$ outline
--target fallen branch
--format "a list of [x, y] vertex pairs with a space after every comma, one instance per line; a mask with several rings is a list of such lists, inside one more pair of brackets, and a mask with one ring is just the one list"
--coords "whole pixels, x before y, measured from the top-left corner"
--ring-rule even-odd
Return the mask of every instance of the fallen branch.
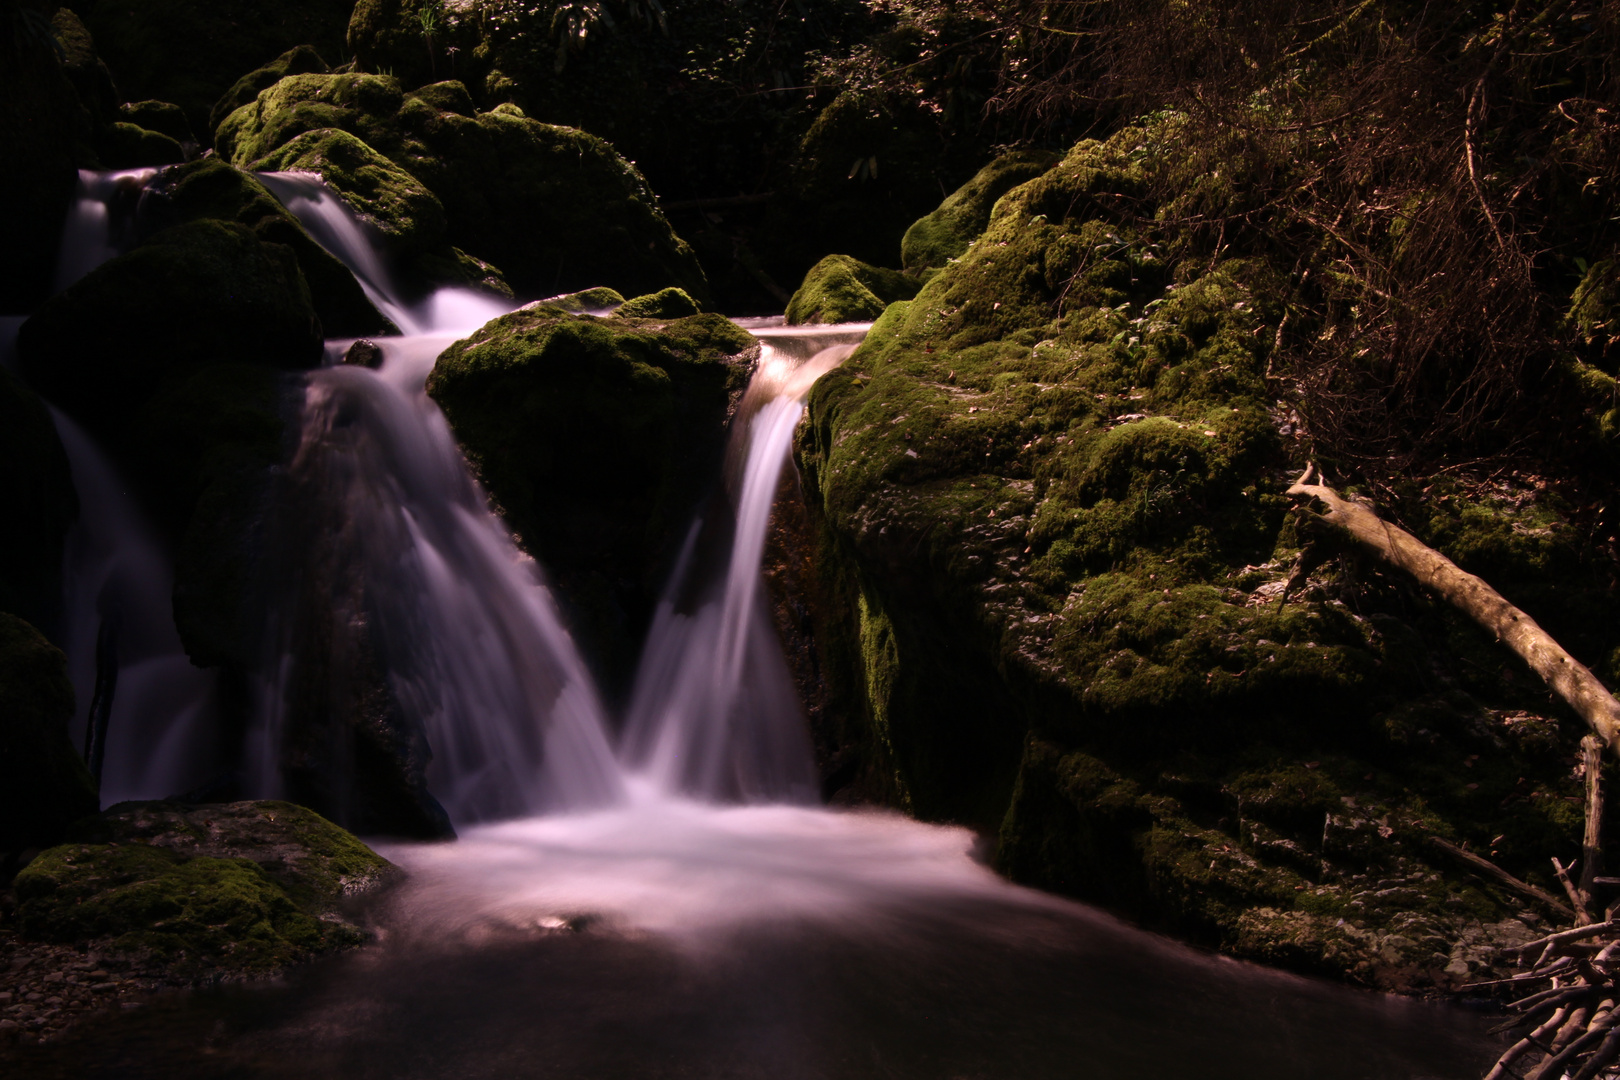
[[1466, 862], [1480, 872], [1541, 903], [1568, 919], [1576, 919], [1576, 913], [1572, 908], [1549, 893], [1516, 877], [1487, 860], [1437, 836], [1430, 835], [1426, 838], [1431, 844]]
[[1569, 654], [1522, 610], [1518, 609], [1478, 577], [1459, 568], [1451, 560], [1380, 517], [1365, 505], [1343, 498], [1325, 484], [1310, 484], [1315, 465], [1309, 467], [1287, 494], [1314, 497], [1328, 508], [1322, 519], [1341, 528], [1388, 563], [1404, 571], [1475, 620], [1521, 657], [1549, 686], [1583, 718], [1611, 752], [1620, 757], [1620, 704], [1588, 669]]

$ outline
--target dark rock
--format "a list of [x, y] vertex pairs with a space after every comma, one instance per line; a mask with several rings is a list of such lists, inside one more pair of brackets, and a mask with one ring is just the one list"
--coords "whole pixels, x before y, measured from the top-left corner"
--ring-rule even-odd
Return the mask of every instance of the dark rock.
[[260, 240], [292, 248], [326, 335], [336, 337], [398, 332], [376, 309], [348, 268], [311, 238], [297, 221], [255, 177], [212, 157], [162, 172], [148, 187], [141, 204], [141, 229], [148, 235], [180, 222], [208, 219], [231, 222], [249, 227]]
[[183, 110], [171, 103], [153, 100], [122, 104], [119, 109], [122, 120], [150, 131], [166, 135], [180, 145], [194, 151], [198, 141]]
[[542, 306], [501, 317], [441, 355], [428, 381], [429, 392], [443, 409], [478, 476], [526, 548], [544, 561], [574, 611], [577, 632], [613, 683], [626, 677], [670, 556], [721, 462], [727, 417], [749, 374], [755, 347], [750, 336], [718, 315], [697, 315], [667, 323], [575, 315]]
[[374, 369], [380, 366], [383, 360], [382, 350], [372, 341], [365, 339], [359, 339], [350, 345], [343, 357], [342, 362]]
[[131, 169], [174, 164], [184, 161], [186, 156], [179, 142], [165, 134], [148, 130], [131, 123], [117, 122], [109, 127], [99, 142], [100, 156], [105, 167], [113, 169]]
[[791, 299], [785, 312], [788, 324], [833, 323], [871, 321], [881, 315], [890, 302], [910, 299], [916, 295], [920, 283], [897, 271], [871, 266], [845, 255], [829, 255], [813, 267]]
[[8, 372], [0, 368], [0, 504], [8, 508], [4, 523], [0, 525], [0, 611], [9, 611], [52, 634], [57, 631], [62, 602], [62, 563], [65, 537], [78, 512], [77, 499], [64, 450], [45, 405]]
[[15, 616], [0, 613], [0, 852], [14, 852], [26, 847], [42, 847], [61, 840], [71, 822], [99, 808], [96, 786], [75, 749], [68, 728], [74, 709], [74, 696], [63, 655], [30, 625]]
[[91, 121], [92, 129], [98, 134], [119, 119], [119, 104], [122, 99], [109, 69], [99, 56], [91, 34], [72, 9], [62, 7], [56, 11], [52, 23], [62, 50], [63, 67]]
[[78, 167], [93, 166], [92, 127], [51, 41], [51, 28], [45, 11], [19, 4], [0, 19], [0, 47], [7, 50], [6, 61], [0, 65], [0, 157], [7, 163], [0, 171], [0, 203], [8, 208], [4, 237], [5, 258], [0, 259], [0, 312], [25, 313], [44, 300], [50, 291], [64, 220], [73, 199]]

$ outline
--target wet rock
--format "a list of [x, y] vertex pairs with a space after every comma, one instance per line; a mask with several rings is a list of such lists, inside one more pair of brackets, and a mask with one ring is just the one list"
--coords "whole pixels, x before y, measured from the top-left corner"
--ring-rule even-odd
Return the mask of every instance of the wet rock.
[[61, 839], [71, 822], [99, 808], [96, 787], [75, 749], [68, 728], [74, 709], [74, 697], [62, 653], [23, 620], [0, 612], [0, 852], [11, 854], [27, 847], [42, 847]]
[[269, 88], [288, 76], [303, 74], [325, 74], [331, 70], [315, 49], [308, 45], [298, 45], [266, 64], [241, 77], [217, 100], [210, 111], [207, 130], [211, 141], [219, 125], [235, 110], [254, 101], [260, 92]]
[[119, 112], [123, 121], [153, 132], [159, 133], [172, 139], [183, 148], [189, 147], [188, 154], [195, 151], [197, 140], [183, 110], [171, 103], [154, 100], [148, 100], [120, 105]]
[[179, 142], [167, 135], [125, 122], [118, 122], [111, 125], [99, 142], [100, 156], [105, 167], [115, 169], [132, 169], [173, 164], [184, 161], [186, 156]]
[[356, 365], [374, 369], [381, 366], [383, 358], [382, 350], [372, 341], [365, 339], [359, 339], [349, 346], [343, 357], [342, 363]]
[[920, 284], [899, 272], [869, 265], [845, 255], [829, 255], [813, 267], [791, 299], [785, 312], [788, 324], [836, 323], [870, 321], [881, 315], [889, 303], [913, 298]]
[[560, 308], [540, 305], [499, 318], [442, 353], [428, 381], [429, 394], [439, 403], [487, 491], [528, 550], [541, 558], [574, 611], [576, 632], [613, 683], [625, 680], [656, 594], [684, 530], [720, 464], [727, 420], [756, 355], [752, 338], [721, 316], [705, 314], [669, 321], [573, 316]]
[[660, 319], [677, 319], [700, 313], [700, 307], [686, 291], [676, 288], [668, 288], [657, 293], [638, 297], [623, 302], [614, 313], [615, 317], [623, 318]]

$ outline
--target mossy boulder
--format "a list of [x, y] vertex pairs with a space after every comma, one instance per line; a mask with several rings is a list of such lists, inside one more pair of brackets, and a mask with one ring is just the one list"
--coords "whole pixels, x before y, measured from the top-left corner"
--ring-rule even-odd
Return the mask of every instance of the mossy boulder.
[[354, 337], [395, 332], [388, 320], [378, 312], [348, 268], [311, 238], [299, 223], [253, 175], [233, 167], [214, 156], [163, 172], [147, 187], [141, 206], [141, 229], [149, 234], [182, 222], [204, 219], [232, 222], [246, 226], [263, 242], [285, 245], [293, 251], [326, 337]]
[[174, 164], [185, 160], [185, 154], [178, 141], [165, 134], [149, 130], [129, 122], [116, 122], [110, 126], [99, 142], [99, 150], [103, 164], [110, 169], [134, 169]]
[[74, 747], [68, 727], [74, 712], [74, 692], [67, 675], [65, 656], [29, 624], [14, 616], [0, 612], [0, 852], [11, 853], [30, 846], [41, 847], [60, 841], [73, 821], [100, 808], [96, 786]]
[[700, 307], [689, 294], [679, 288], [668, 288], [656, 293], [638, 297], [623, 302], [614, 313], [617, 318], [676, 319], [699, 313]]
[[261, 92], [290, 76], [304, 74], [324, 74], [330, 72], [330, 67], [312, 46], [299, 45], [282, 54], [275, 59], [241, 77], [215, 102], [209, 114], [208, 129], [210, 139], [226, 118], [239, 108], [253, 102]]
[[813, 267], [787, 305], [786, 320], [790, 324], [858, 322], [875, 320], [891, 302], [912, 299], [920, 284], [897, 271], [871, 266], [845, 255], [829, 255]]
[[125, 103], [119, 107], [119, 114], [123, 121], [167, 136], [183, 147], [196, 148], [197, 139], [183, 110], [171, 103], [154, 100]]
[[700, 314], [670, 321], [569, 315], [560, 308], [540, 305], [499, 318], [442, 353], [428, 381], [428, 393], [439, 403], [483, 485], [525, 547], [543, 561], [578, 617], [574, 626], [612, 682], [626, 677], [669, 560], [721, 461], [727, 418], [748, 377], [756, 349], [752, 337], [718, 315]]
[[110, 951], [139, 953], [166, 963], [174, 974], [216, 978], [267, 974], [321, 954], [362, 943], [370, 936], [338, 914], [342, 898], [372, 889], [396, 874], [393, 867], [350, 835], [309, 810], [282, 802], [243, 802], [200, 808], [171, 803], [125, 803], [83, 828], [94, 840], [61, 845], [44, 852], [16, 878], [19, 927], [24, 938], [59, 943], [91, 943]]
[[99, 133], [119, 119], [119, 104], [122, 98], [107, 65], [102, 61], [91, 33], [72, 9], [61, 7], [52, 16], [52, 27], [61, 52], [62, 67], [73, 86], [95, 132]]
[[[415, 227], [389, 224], [439, 221], [449, 244], [500, 267], [517, 294], [535, 296], [604, 284], [632, 297], [678, 286], [703, 304], [708, 286], [689, 247], [674, 234], [639, 172], [602, 140], [573, 129], [538, 123], [510, 105], [474, 115], [464, 87], [454, 83], [435, 83], [407, 96], [392, 77], [358, 74], [309, 75], [285, 78], [230, 115], [218, 128], [216, 149], [241, 168], [316, 170], [392, 237]], [[378, 161], [379, 156], [442, 204], [442, 219], [404, 195], [410, 186]], [[363, 167], [371, 171], [350, 181], [345, 173]], [[361, 144], [375, 152], [368, 158], [356, 147]]]
[[0, 368], [0, 505], [7, 507], [6, 519], [0, 526], [0, 609], [17, 615], [55, 634], [62, 607], [62, 562], [66, 535], [78, 514], [78, 503], [65, 453], [45, 404], [9, 372]]
[[294, 0], [269, 8], [240, 0], [151, 0], [133, 6], [100, 1], [78, 7], [125, 96], [131, 100], [157, 99], [181, 106], [195, 132], [211, 131], [211, 108], [242, 76], [299, 45], [307, 45], [333, 61], [343, 56], [348, 6], [319, 0]]
[[[1451, 945], [1495, 934], [1520, 902], [1471, 880], [1426, 841], [1432, 833], [1471, 845], [1546, 886], [1545, 851], [1579, 847], [1579, 793], [1566, 765], [1582, 725], [1547, 715], [1546, 699], [1490, 638], [1402, 581], [1364, 578], [1353, 553], [1292, 508], [1284, 490], [1303, 463], [1265, 377], [1287, 270], [1240, 246], [1194, 260], [1179, 225], [1196, 184], [1169, 116], [1073, 148], [1061, 163], [1001, 196], [986, 230], [909, 301], [890, 305], [854, 356], [814, 386], [796, 452], [821, 535], [822, 645], [837, 710], [861, 719], [856, 741], [883, 795], [920, 815], [1000, 829], [998, 864], [1017, 879], [1101, 902], [1237, 954], [1384, 986], [1446, 985], [1476, 977], [1484, 961]], [[1585, 656], [1606, 654], [1601, 582], [1548, 593], [1548, 579], [1573, 581], [1567, 513], [1534, 489], [1442, 500], [1443, 483], [1400, 507], [1403, 520], [1450, 553], [1511, 586], [1540, 620], [1570, 606], [1597, 624], [1571, 633]], [[1390, 904], [1390, 889], [1410, 890], [1412, 903]]]
[[970, 244], [988, 225], [995, 202], [1013, 188], [1039, 176], [1059, 161], [1061, 156], [1045, 151], [1022, 150], [1002, 155], [978, 171], [973, 177], [944, 200], [936, 210], [912, 223], [901, 240], [901, 263], [909, 271], [942, 267], [965, 252]]

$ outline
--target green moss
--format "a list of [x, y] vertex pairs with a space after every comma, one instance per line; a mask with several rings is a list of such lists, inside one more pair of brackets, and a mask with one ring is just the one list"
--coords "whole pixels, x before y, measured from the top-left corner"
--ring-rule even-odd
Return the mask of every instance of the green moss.
[[1620, 331], [1617, 310], [1620, 305], [1620, 260], [1605, 259], [1591, 265], [1584, 274], [1572, 297], [1568, 320], [1586, 343], [1601, 346], [1605, 351]]
[[30, 625], [14, 616], [0, 612], [0, 852], [13, 852], [27, 846], [41, 846], [59, 841], [72, 821], [99, 808], [96, 787], [74, 747], [68, 728], [74, 712], [74, 696], [63, 655]]
[[428, 381], [428, 392], [439, 403], [482, 482], [528, 549], [542, 559], [576, 606], [585, 639], [614, 678], [627, 671], [668, 557], [719, 463], [728, 413], [748, 376], [753, 341], [749, 335], [718, 315], [695, 315], [671, 322], [567, 315], [543, 305], [499, 318], [442, 353]]
[[183, 161], [185, 156], [180, 144], [168, 135], [148, 130], [131, 123], [119, 122], [112, 124], [100, 141], [99, 148], [104, 166], [114, 169], [131, 169], [171, 164]]
[[124, 121], [142, 128], [165, 135], [182, 147], [190, 143], [194, 147], [197, 140], [183, 111], [177, 106], [164, 101], [148, 100], [120, 105], [120, 114]]
[[615, 318], [676, 319], [697, 314], [700, 310], [699, 305], [683, 289], [669, 288], [656, 293], [634, 298], [625, 302], [614, 312]]
[[602, 314], [625, 303], [625, 298], [615, 290], [604, 287], [600, 287], [549, 298], [538, 303], [572, 313]]
[[918, 283], [896, 271], [871, 266], [845, 255], [828, 255], [812, 268], [787, 305], [786, 316], [788, 324], [858, 322], [875, 320], [891, 302], [910, 300], [917, 293]]
[[261, 92], [272, 87], [286, 77], [303, 74], [324, 74], [329, 72], [329, 67], [314, 48], [308, 45], [298, 45], [261, 67], [255, 69], [237, 80], [213, 105], [209, 115], [208, 130], [211, 137], [224, 121], [238, 109], [253, 102]]
[[149, 187], [143, 219], [155, 228], [204, 218], [238, 223], [251, 229], [260, 240], [283, 245], [293, 249], [326, 337], [356, 337], [397, 332], [371, 303], [349, 269], [308, 236], [300, 224], [255, 177], [213, 156], [163, 172]]
[[909, 271], [942, 267], [965, 252], [970, 244], [988, 225], [995, 202], [1009, 190], [1042, 174], [1058, 161], [1057, 155], [1042, 151], [1014, 151], [995, 159], [944, 200], [936, 210], [914, 222], [906, 232], [901, 243], [902, 266]]

